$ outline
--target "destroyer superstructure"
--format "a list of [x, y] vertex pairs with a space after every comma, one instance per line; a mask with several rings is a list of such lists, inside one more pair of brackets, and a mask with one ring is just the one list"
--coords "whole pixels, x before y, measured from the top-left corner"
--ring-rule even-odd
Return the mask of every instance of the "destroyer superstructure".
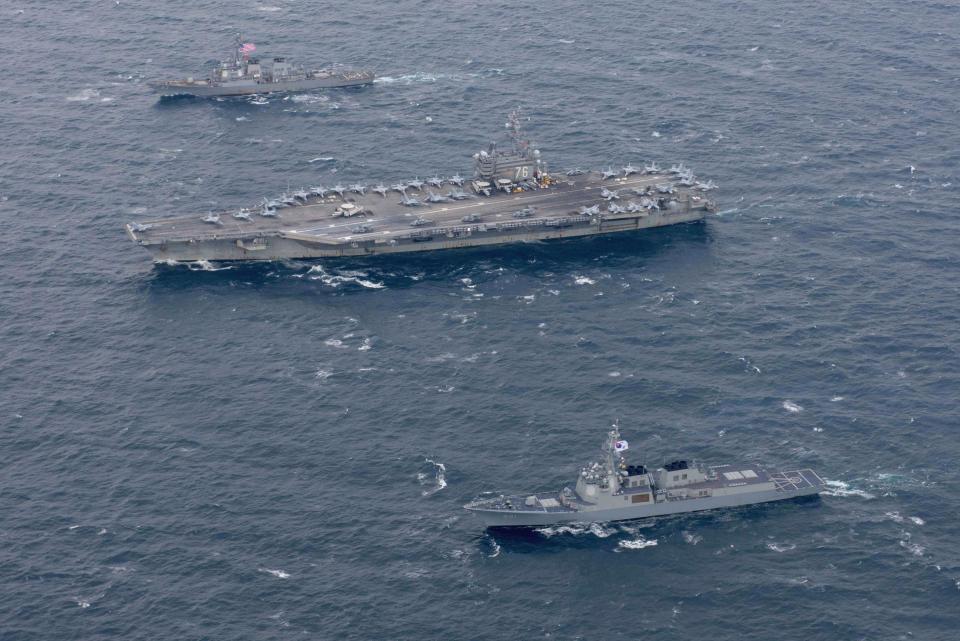
[[596, 171], [570, 170], [550, 173], [540, 152], [521, 136], [518, 115], [512, 114], [508, 127], [514, 142], [510, 150], [501, 150], [494, 144], [474, 155], [474, 171], [470, 179], [457, 175], [387, 184], [356, 183], [295, 189], [246, 209], [156, 219], [127, 224], [128, 235], [161, 262], [209, 260], [265, 260], [356, 256], [458, 248], [631, 231], [702, 220], [716, 208], [707, 193], [716, 186], [711, 181], [703, 182], [681, 164], [662, 171], [655, 163]]
[[628, 465], [623, 454], [629, 448], [615, 423], [603, 443], [601, 460], [581, 468], [575, 487], [553, 492], [498, 496], [478, 499], [466, 505], [466, 509], [476, 514], [489, 527], [531, 527], [567, 522], [605, 522], [643, 518], [770, 502], [819, 494], [825, 483], [812, 469], [776, 471], [750, 464], [708, 466], [694, 461], [676, 460], [655, 469], [648, 469], [643, 465]]
[[244, 43], [238, 33], [231, 57], [219, 63], [207, 78], [192, 78], [157, 81], [149, 83], [152, 88], [165, 96], [189, 95], [200, 97], [231, 96], [303, 91], [325, 88], [363, 85], [372, 83], [375, 78], [374, 72], [367, 70], [355, 70], [336, 68], [308, 69], [292, 64], [282, 57], [275, 57], [268, 61], [262, 61], [252, 53], [257, 49], [253, 43]]

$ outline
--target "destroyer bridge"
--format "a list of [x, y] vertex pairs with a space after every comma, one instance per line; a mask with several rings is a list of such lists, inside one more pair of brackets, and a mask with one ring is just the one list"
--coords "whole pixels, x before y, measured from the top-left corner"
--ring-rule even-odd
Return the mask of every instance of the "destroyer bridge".
[[281, 195], [254, 208], [151, 220], [126, 225], [129, 238], [149, 251], [157, 262], [209, 260], [260, 260], [352, 256], [447, 249], [631, 231], [701, 220], [715, 207], [705, 194], [715, 185], [698, 181], [681, 165], [662, 172], [656, 165], [599, 172], [572, 170], [554, 175], [547, 172], [538, 152], [519, 139], [518, 125], [513, 115], [515, 146], [512, 152], [497, 151], [495, 145], [475, 155], [475, 176], [469, 180], [456, 176], [386, 185], [337, 185], [330, 189], [320, 186]]

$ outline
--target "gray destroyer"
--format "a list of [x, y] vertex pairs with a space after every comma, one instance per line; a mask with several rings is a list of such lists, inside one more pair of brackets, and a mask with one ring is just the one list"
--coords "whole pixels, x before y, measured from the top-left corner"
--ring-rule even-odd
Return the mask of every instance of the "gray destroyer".
[[289, 191], [249, 208], [131, 222], [125, 227], [131, 240], [150, 252], [156, 262], [240, 261], [361, 256], [496, 245], [508, 243], [625, 232], [703, 220], [716, 207], [706, 194], [717, 186], [711, 181], [700, 181], [683, 163], [661, 170], [655, 163], [596, 171], [573, 169], [551, 174], [540, 152], [521, 136], [519, 117], [515, 112], [508, 123], [514, 148], [504, 151], [494, 144], [474, 155], [474, 171], [471, 179], [456, 175], [395, 183], [317, 185]]
[[308, 70], [292, 64], [282, 57], [274, 57], [269, 63], [251, 55], [256, 49], [252, 43], [244, 43], [238, 34], [231, 58], [220, 62], [207, 78], [189, 78], [178, 80], [168, 80], [149, 82], [150, 87], [164, 96], [185, 96], [208, 97], [264, 94], [278, 92], [298, 92], [324, 88], [353, 86], [371, 84], [375, 79], [374, 72], [367, 70], [346, 70], [335, 68]]
[[489, 527], [533, 527], [569, 522], [606, 522], [644, 518], [763, 503], [819, 494], [824, 488], [824, 480], [810, 469], [775, 471], [749, 464], [709, 466], [686, 460], [673, 461], [655, 470], [649, 470], [642, 465], [627, 465], [623, 453], [629, 446], [621, 437], [618, 427], [614, 424], [602, 446], [602, 459], [581, 468], [575, 489], [565, 488], [561, 491], [477, 499], [464, 507], [478, 516]]

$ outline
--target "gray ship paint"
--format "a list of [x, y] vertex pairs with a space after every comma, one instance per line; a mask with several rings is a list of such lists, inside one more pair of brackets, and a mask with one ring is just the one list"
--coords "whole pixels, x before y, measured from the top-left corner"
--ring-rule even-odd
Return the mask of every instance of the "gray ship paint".
[[568, 487], [558, 492], [480, 498], [464, 506], [479, 517], [487, 527], [531, 527], [573, 522], [607, 522], [669, 515], [756, 504], [816, 495], [824, 489], [825, 482], [812, 470], [772, 471], [754, 464], [708, 466], [685, 460], [674, 461], [652, 471], [641, 465], [628, 465], [621, 453], [629, 448], [621, 438], [618, 426], [614, 424], [602, 446], [602, 460], [581, 468], [574, 490]]
[[156, 262], [246, 261], [357, 256], [429, 251], [634, 231], [702, 220], [716, 208], [706, 193], [716, 185], [699, 181], [683, 165], [662, 171], [654, 163], [641, 170], [628, 165], [623, 170], [548, 172], [541, 154], [522, 138], [517, 114], [512, 114], [509, 126], [514, 145], [508, 152], [492, 146], [474, 155], [474, 178], [466, 181], [456, 175], [446, 179], [416, 180], [390, 187], [357, 184], [348, 189], [339, 185], [331, 189], [316, 186], [264, 201], [257, 207], [213, 214], [174, 217], [127, 224], [126, 230], [131, 240], [148, 250]]
[[343, 87], [370, 84], [375, 80], [375, 73], [369, 70], [355, 70], [325, 69], [307, 70], [300, 66], [294, 66], [281, 56], [264, 63], [250, 55], [256, 49], [252, 43], [244, 43], [238, 33], [232, 58], [221, 62], [212, 71], [209, 77], [201, 79], [189, 77], [185, 79], [156, 81], [149, 83], [152, 88], [164, 96], [191, 96], [202, 97], [233, 96], [305, 91], [323, 88]]

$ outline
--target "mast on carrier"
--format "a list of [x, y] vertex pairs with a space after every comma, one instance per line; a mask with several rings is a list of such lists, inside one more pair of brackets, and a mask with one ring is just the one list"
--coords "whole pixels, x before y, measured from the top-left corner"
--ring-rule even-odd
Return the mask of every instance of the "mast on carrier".
[[489, 181], [507, 180], [513, 183], [538, 182], [546, 170], [538, 149], [531, 149], [532, 145], [525, 136], [521, 122], [523, 117], [519, 108], [510, 113], [505, 127], [513, 145], [512, 151], [497, 150], [496, 143], [491, 143], [488, 148], [474, 155], [475, 165], [475, 177], [480, 180]]

